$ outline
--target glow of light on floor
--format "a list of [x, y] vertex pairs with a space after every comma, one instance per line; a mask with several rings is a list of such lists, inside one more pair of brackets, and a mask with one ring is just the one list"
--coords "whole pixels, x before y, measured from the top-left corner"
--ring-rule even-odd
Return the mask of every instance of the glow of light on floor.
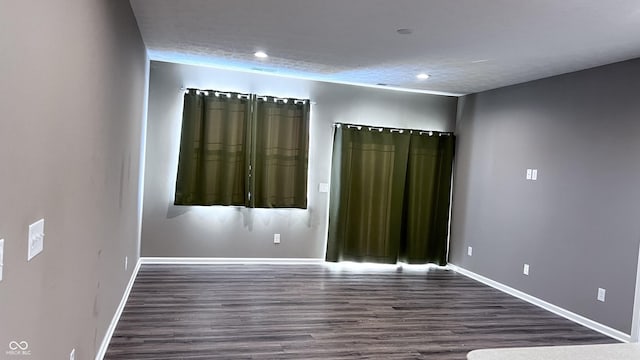
[[392, 271], [403, 272], [407, 271], [414, 272], [423, 272], [431, 270], [440, 269], [444, 270], [449, 269], [445, 266], [440, 266], [433, 264], [408, 264], [404, 263], [388, 264], [371, 263], [365, 262], [362, 263], [346, 261], [337, 263], [329, 262], [325, 263], [328, 268], [332, 270], [339, 271], [368, 272], [366, 271], [381, 271], [385, 272]]

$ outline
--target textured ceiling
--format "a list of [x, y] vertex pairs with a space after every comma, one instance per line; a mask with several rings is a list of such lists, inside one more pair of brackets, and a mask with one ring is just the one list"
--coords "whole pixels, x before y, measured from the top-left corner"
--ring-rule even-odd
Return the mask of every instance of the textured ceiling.
[[[151, 59], [157, 60], [258, 71], [318, 80], [371, 85], [386, 84], [390, 86], [439, 93], [466, 94], [633, 58], [640, 57], [640, 0], [313, 0], [130, 0]], [[269, 59], [260, 60], [252, 56], [257, 49], [269, 53]], [[422, 71], [432, 75], [428, 80], [416, 80], [416, 75]], [[411, 35], [401, 35], [395, 31], [401, 28], [413, 29]]]

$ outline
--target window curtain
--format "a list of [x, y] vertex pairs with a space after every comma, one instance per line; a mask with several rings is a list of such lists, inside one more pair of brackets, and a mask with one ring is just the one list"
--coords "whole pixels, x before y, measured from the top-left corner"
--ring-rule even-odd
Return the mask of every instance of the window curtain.
[[277, 99], [265, 97], [256, 98], [253, 126], [252, 159], [252, 174], [250, 178], [252, 191], [250, 202], [252, 207], [267, 208], [307, 208], [307, 186], [309, 127], [309, 102], [290, 99]]
[[329, 238], [326, 259], [330, 261], [360, 261], [386, 263], [396, 263], [401, 240], [405, 178], [410, 137], [408, 132], [392, 133], [387, 129], [372, 131], [342, 126], [336, 129], [334, 145], [329, 227]]
[[413, 132], [411, 136], [407, 170], [402, 241], [400, 248], [399, 260], [408, 263], [434, 263], [440, 265], [445, 265], [447, 261], [449, 216], [452, 170], [454, 145], [454, 136], [435, 133]]
[[414, 131], [396, 131], [363, 127], [339, 126], [336, 130], [334, 139], [329, 216], [329, 228], [326, 261], [360, 261], [384, 263], [394, 263], [398, 262], [446, 264], [450, 189], [454, 141], [453, 135]]
[[310, 104], [308, 100], [281, 99], [244, 94], [189, 89], [184, 96], [184, 103], [181, 139], [174, 205], [230, 205], [265, 208], [307, 208], [308, 141]]
[[217, 94], [212, 91], [204, 92], [191, 89], [184, 95], [184, 104], [181, 139], [175, 197], [175, 205], [246, 205], [246, 189], [245, 170], [247, 166], [247, 155], [246, 142], [251, 103], [249, 97], [234, 93]]

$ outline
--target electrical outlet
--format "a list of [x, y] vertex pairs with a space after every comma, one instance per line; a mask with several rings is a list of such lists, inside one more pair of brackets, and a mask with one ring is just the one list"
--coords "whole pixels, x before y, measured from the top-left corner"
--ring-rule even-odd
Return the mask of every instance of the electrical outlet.
[[472, 256], [473, 250], [473, 249], [470, 245], [468, 248], [468, 256]]
[[536, 181], [538, 176], [538, 169], [532, 169], [531, 178], [531, 180]]
[[4, 249], [4, 239], [0, 239], [0, 281], [2, 281], [3, 275], [3, 267]]
[[526, 172], [526, 178], [527, 180], [531, 180], [532, 176], [532, 169], [527, 169]]
[[274, 234], [274, 244], [280, 244], [280, 234], [276, 234], [278, 233]]
[[69, 358], [69, 360], [75, 360], [75, 349], [74, 347], [70, 353]]
[[529, 264], [524, 264], [523, 270], [523, 274], [528, 276], [529, 274]]
[[606, 290], [607, 289], [599, 288], [598, 289], [597, 300], [603, 302], [605, 302]]
[[124, 267], [126, 272], [128, 269], [128, 256], [125, 256]]
[[28, 239], [28, 261], [43, 251], [44, 231], [44, 219], [42, 219], [30, 225], [29, 224]]

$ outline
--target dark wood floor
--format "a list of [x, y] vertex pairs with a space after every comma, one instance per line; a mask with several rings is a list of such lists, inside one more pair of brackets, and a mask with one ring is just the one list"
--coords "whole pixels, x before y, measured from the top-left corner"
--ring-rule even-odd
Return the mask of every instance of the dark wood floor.
[[610, 343], [614, 340], [458, 274], [443, 270], [417, 271], [373, 270], [341, 271], [321, 265], [143, 265], [139, 273], [106, 355], [106, 359], [423, 359], [466, 359], [466, 353], [474, 349], [493, 347]]

